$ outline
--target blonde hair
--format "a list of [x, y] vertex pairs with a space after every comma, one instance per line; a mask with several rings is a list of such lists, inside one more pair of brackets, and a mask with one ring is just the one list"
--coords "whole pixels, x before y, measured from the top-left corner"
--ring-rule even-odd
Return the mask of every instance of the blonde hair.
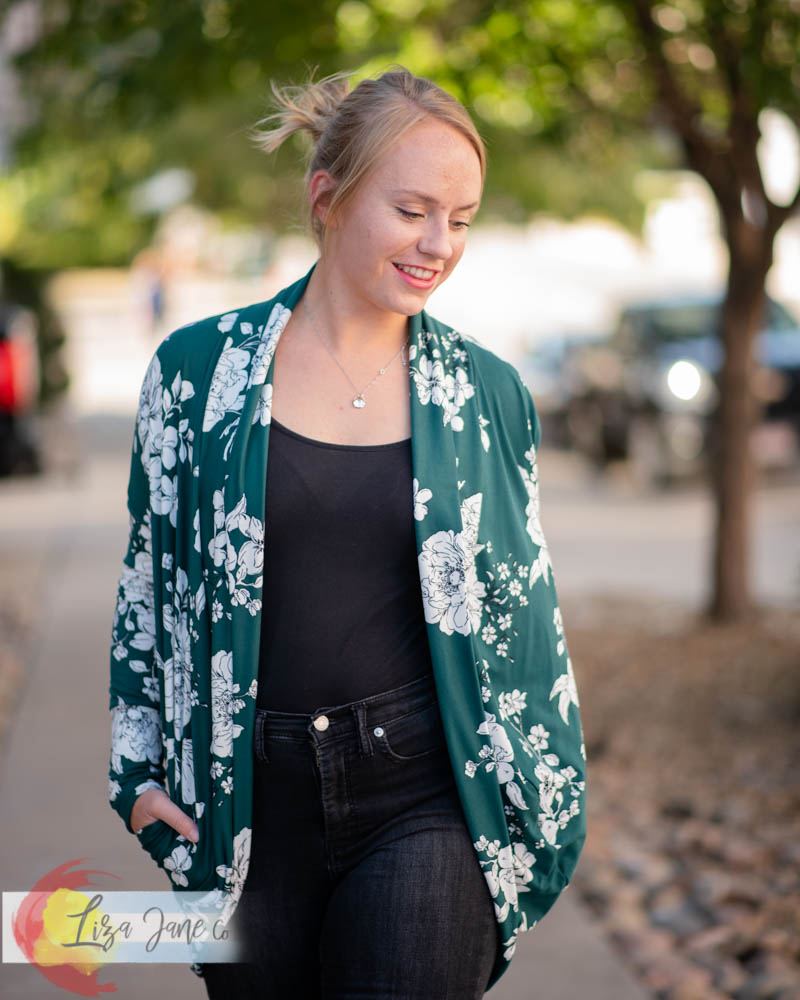
[[[487, 168], [484, 144], [468, 112], [457, 99], [429, 80], [415, 76], [402, 66], [376, 77], [366, 79], [350, 90], [349, 73], [340, 73], [300, 86], [278, 86], [272, 81], [272, 88], [279, 110], [258, 122], [253, 133], [254, 142], [265, 152], [272, 152], [295, 132], [309, 133], [313, 145], [305, 176], [307, 193], [311, 177], [319, 170], [327, 171], [337, 182], [328, 208], [331, 214], [342, 209], [368, 175], [379, 156], [413, 126], [431, 117], [456, 128], [471, 144], [479, 158], [482, 182]], [[324, 249], [325, 227], [317, 216], [309, 194], [309, 219], [311, 230], [320, 250]]]

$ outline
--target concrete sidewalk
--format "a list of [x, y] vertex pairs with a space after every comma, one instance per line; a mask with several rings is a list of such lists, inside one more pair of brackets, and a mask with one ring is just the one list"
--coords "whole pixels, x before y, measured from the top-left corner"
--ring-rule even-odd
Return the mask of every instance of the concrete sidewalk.
[[[0, 801], [2, 805], [2, 850], [0, 854], [0, 890], [25, 891], [49, 870], [71, 859], [85, 859], [81, 866], [116, 873], [120, 880], [102, 880], [107, 889], [166, 889], [166, 880], [107, 804], [107, 755], [109, 742], [108, 681], [108, 650], [117, 579], [126, 542], [127, 525], [124, 501], [128, 458], [111, 449], [96, 453], [75, 482], [14, 482], [0, 487], [0, 566], [4, 553], [43, 555], [46, 574], [38, 593], [40, 630], [32, 643], [29, 674], [9, 730], [0, 772]], [[644, 1000], [646, 994], [633, 983], [570, 888], [539, 926], [521, 938], [509, 971], [488, 995], [494, 1000]], [[112, 965], [99, 979], [116, 983], [121, 1000], [149, 995], [168, 996], [173, 1000], [199, 1000], [206, 995], [202, 983], [186, 966], [164, 965]], [[0, 965], [0, 994], [3, 998], [64, 996], [31, 966]]]

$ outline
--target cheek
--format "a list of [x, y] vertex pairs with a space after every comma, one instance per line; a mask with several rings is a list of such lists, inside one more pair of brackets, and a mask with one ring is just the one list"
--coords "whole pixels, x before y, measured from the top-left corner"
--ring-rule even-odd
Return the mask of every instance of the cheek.
[[373, 258], [385, 261], [393, 259], [401, 254], [406, 243], [400, 238], [401, 234], [389, 227], [372, 222], [363, 232], [364, 240], [363, 252]]

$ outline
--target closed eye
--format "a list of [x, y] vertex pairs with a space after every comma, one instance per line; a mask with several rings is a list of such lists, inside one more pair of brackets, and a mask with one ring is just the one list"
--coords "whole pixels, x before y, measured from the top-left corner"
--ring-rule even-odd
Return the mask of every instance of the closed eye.
[[[405, 219], [414, 220], [425, 217], [423, 214], [404, 209], [398, 206], [395, 208]], [[451, 223], [452, 226], [457, 229], [464, 230], [470, 228], [471, 223], [459, 220]]]

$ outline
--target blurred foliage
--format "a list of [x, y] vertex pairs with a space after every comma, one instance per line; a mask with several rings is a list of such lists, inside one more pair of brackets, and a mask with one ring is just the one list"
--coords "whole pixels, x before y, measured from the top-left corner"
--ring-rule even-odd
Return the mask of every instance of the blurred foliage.
[[[306, 60], [325, 72], [335, 70], [335, 14], [310, 3], [283, 6], [269, 12], [253, 4], [184, 0], [169, 4], [42, 0], [38, 40], [14, 59], [30, 124], [15, 139], [15, 161], [11, 172], [0, 179], [0, 249], [33, 268], [77, 264], [124, 264], [151, 238], [158, 212], [136, 211], [130, 202], [141, 182], [172, 166], [189, 168], [195, 177], [194, 201], [233, 219], [284, 228], [290, 157], [281, 153], [278, 180], [247, 137], [247, 128], [266, 112], [267, 76], [288, 77]], [[306, 26], [316, 20], [320, 26], [309, 32]]]
[[[658, 160], [657, 143], [623, 140], [618, 149], [610, 125], [588, 127], [579, 114], [566, 123], [524, 63], [528, 36], [520, 35], [518, 15], [508, 11], [505, 20], [487, 6], [404, 2], [292, 4], [268, 10], [240, 0], [184, 0], [168, 5], [150, 2], [102, 3], [97, 0], [43, 0], [38, 40], [15, 58], [31, 123], [16, 138], [14, 168], [0, 180], [0, 250], [31, 267], [124, 263], [151, 238], [157, 213], [135, 213], [129, 202], [138, 184], [169, 166], [189, 167], [196, 181], [192, 199], [234, 223], [249, 222], [280, 231], [301, 221], [302, 143], [292, 141], [269, 162], [250, 142], [247, 129], [269, 110], [269, 79], [294, 82], [345, 67], [368, 72], [399, 61], [432, 77], [470, 102], [490, 146], [492, 165], [485, 198], [485, 215], [523, 221], [536, 210], [572, 217], [591, 210], [613, 215], [636, 227], [642, 206], [630, 193], [632, 177], [642, 162]], [[602, 147], [596, 164], [588, 154]], [[561, 142], [568, 142], [567, 156], [560, 155]]]
[[264, 7], [242, 0], [39, 0], [40, 22], [33, 43], [15, 57], [30, 122], [16, 137], [14, 168], [0, 180], [0, 249], [30, 267], [127, 262], [150, 238], [158, 213], [135, 211], [130, 200], [140, 184], [168, 167], [188, 168], [195, 178], [192, 199], [233, 223], [251, 223], [280, 231], [301, 221], [302, 143], [290, 142], [270, 161], [248, 139], [248, 128], [269, 109], [269, 80], [298, 82], [314, 67], [319, 74], [357, 66], [357, 78], [398, 62], [434, 79], [467, 103], [489, 145], [490, 163], [482, 218], [524, 221], [541, 210], [571, 219], [586, 213], [608, 214], [636, 230], [644, 210], [632, 183], [641, 168], [680, 166], [685, 156], [674, 118], [665, 112], [660, 87], [663, 62], [697, 113], [705, 138], [723, 148], [729, 135], [736, 94], [744, 93], [753, 107], [778, 106], [798, 121], [800, 6], [797, 0], [677, 0], [665, 4], [634, 0], [325, 0]]

